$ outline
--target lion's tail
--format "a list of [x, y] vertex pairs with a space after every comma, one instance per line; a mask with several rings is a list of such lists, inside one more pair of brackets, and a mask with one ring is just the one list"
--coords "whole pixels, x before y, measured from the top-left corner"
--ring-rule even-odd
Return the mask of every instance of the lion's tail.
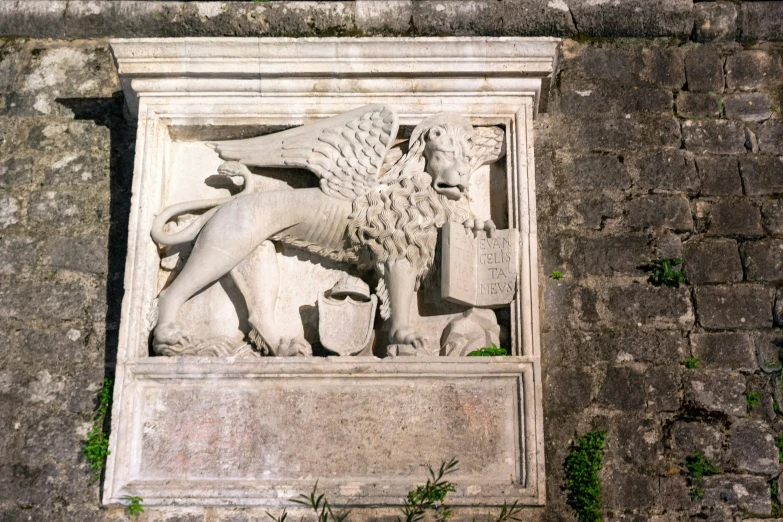
[[[218, 210], [219, 206], [240, 196], [251, 191], [253, 187], [252, 173], [243, 165], [237, 162], [226, 162], [218, 168], [219, 175], [228, 176], [242, 176], [244, 180], [244, 188], [240, 193], [228, 197], [186, 202], [173, 205], [163, 210], [154, 220], [151, 229], [152, 239], [160, 245], [172, 245], [184, 243], [194, 240], [205, 224]], [[174, 233], [165, 233], [164, 228], [165, 224], [172, 218], [177, 215], [206, 208], [210, 209], [183, 229]]]

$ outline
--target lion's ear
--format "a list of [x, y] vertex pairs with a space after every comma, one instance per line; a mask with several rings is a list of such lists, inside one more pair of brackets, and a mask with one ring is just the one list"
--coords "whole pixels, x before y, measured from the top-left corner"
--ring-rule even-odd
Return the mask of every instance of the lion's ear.
[[492, 163], [498, 160], [504, 156], [506, 152], [505, 134], [504, 130], [496, 126], [491, 127], [478, 127], [474, 128], [473, 146], [473, 157], [471, 162], [474, 169], [486, 164]]

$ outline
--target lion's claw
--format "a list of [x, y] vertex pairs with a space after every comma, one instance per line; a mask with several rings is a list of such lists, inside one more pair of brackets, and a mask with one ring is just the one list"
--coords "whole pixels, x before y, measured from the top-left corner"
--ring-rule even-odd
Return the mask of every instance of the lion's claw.
[[478, 237], [480, 232], [486, 232], [487, 237], [492, 237], [492, 235], [495, 231], [497, 227], [491, 219], [487, 220], [475, 219], [468, 219], [462, 223], [468, 233], [472, 233], [474, 237]]
[[[391, 345], [407, 345], [412, 347], [417, 352], [426, 352], [427, 343], [425, 338], [420, 334], [411, 328], [398, 328], [391, 331], [389, 337]], [[405, 353], [405, 355], [415, 355], [415, 353]], [[401, 356], [404, 353], [400, 353]]]

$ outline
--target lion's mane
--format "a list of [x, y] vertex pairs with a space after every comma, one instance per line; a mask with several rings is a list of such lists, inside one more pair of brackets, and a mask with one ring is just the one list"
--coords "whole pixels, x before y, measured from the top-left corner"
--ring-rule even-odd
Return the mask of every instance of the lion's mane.
[[410, 146], [409, 150], [379, 181], [379, 185], [368, 193], [354, 200], [352, 213], [349, 218], [348, 234], [350, 242], [359, 252], [365, 263], [374, 265], [381, 276], [376, 291], [381, 301], [381, 316], [386, 320], [390, 315], [388, 293], [383, 276], [385, 271], [384, 263], [400, 259], [407, 259], [416, 271], [416, 289], [432, 267], [437, 241], [438, 229], [448, 221], [463, 222], [469, 215], [466, 198], [456, 203], [434, 191], [431, 176], [424, 171], [424, 140], [420, 138]]

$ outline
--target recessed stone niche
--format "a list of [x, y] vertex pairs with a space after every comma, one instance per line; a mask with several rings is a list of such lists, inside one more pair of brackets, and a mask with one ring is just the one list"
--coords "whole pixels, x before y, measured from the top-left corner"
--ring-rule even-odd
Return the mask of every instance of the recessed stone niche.
[[[426, 476], [426, 467], [456, 457], [460, 463], [452, 505], [489, 506], [516, 500], [525, 505], [540, 505], [545, 501], [538, 308], [536, 219], [532, 119], [545, 103], [559, 41], [549, 38], [425, 38], [309, 39], [120, 39], [111, 42], [128, 105], [138, 122], [130, 230], [110, 444], [103, 501], [111, 505], [126, 495], [141, 495], [145, 505], [288, 507], [290, 498], [311, 489], [315, 479], [334, 505], [395, 506]], [[333, 301], [339, 287], [348, 295], [369, 293], [383, 277], [301, 245], [275, 236], [256, 251], [266, 258], [246, 267], [244, 275], [217, 271], [212, 281], [194, 288], [177, 309], [176, 341], [161, 341], [159, 315], [169, 314], [173, 291], [163, 295], [197, 256], [191, 250], [198, 237], [166, 246], [152, 239], [157, 216], [174, 205], [205, 199], [225, 202], [240, 190], [241, 173], [253, 181], [252, 193], [291, 195], [290, 189], [307, 189], [323, 198], [328, 169], [317, 176], [295, 161], [275, 162], [272, 151], [283, 156], [304, 137], [319, 124], [361, 125], [370, 120], [378, 122], [382, 140], [372, 165], [385, 176], [399, 158], [410, 157], [423, 121], [441, 122], [456, 140], [496, 136], [495, 155], [470, 164], [469, 183], [437, 183], [431, 151], [424, 152], [433, 190], [457, 191], [476, 228], [496, 224], [499, 249], [508, 269], [496, 296], [476, 298], [476, 274], [463, 276], [439, 239], [430, 275], [422, 277], [407, 314], [393, 308], [400, 303], [378, 290], [364, 302]], [[242, 277], [280, 280], [272, 309], [280, 339], [297, 340], [303, 348], [283, 354], [282, 344], [258, 338]], [[444, 340], [459, 330], [459, 320], [488, 321], [487, 337], [469, 342], [499, 341], [511, 354], [503, 357], [470, 357]], [[166, 233], [177, 233], [196, 221], [214, 219], [207, 207], [175, 215], [165, 226]], [[461, 221], [439, 230], [453, 242], [490, 239], [492, 232], [467, 230]], [[408, 319], [415, 344], [382, 319], [384, 302]], [[217, 237], [235, 245], [244, 222], [219, 229]], [[293, 136], [276, 149], [271, 144], [281, 131]], [[258, 143], [263, 155], [249, 162], [245, 157]], [[485, 243], [472, 254], [479, 265], [483, 250], [494, 243]], [[467, 280], [467, 294], [453, 289]], [[339, 116], [358, 113], [356, 121]]]

